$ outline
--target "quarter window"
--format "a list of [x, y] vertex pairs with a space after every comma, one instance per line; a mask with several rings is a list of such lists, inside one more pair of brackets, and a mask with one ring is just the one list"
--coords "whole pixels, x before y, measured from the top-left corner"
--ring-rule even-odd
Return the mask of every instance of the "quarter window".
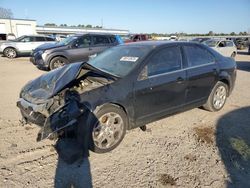
[[147, 68], [148, 68], [148, 76], [151, 76], [166, 73], [173, 71], [175, 71], [181, 69], [181, 55], [180, 48], [178, 47], [170, 47], [163, 49], [154, 54], [150, 59], [150, 61]]
[[185, 46], [184, 48], [187, 58], [189, 65], [189, 66], [194, 67], [192, 66], [197, 66], [211, 63], [215, 61], [214, 57], [206, 50], [196, 46]]

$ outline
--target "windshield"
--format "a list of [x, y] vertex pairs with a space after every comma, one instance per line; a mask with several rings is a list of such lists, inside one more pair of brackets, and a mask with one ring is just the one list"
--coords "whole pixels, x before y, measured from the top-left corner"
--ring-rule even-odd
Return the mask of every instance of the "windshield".
[[12, 40], [13, 41], [20, 41], [26, 36], [21, 36], [17, 38]]
[[210, 47], [215, 47], [217, 45], [218, 41], [214, 40], [209, 40], [205, 41], [202, 43]]
[[102, 71], [115, 76], [119, 77], [123, 77], [127, 75], [138, 63], [141, 59], [147, 55], [152, 48], [152, 46], [137, 46], [124, 45], [120, 46], [114, 47], [105, 51], [99, 55], [89, 61], [88, 64]]
[[69, 37], [68, 37], [64, 39], [59, 42], [58, 43], [58, 44], [63, 45], [67, 45], [79, 37], [75, 36], [71, 36]]

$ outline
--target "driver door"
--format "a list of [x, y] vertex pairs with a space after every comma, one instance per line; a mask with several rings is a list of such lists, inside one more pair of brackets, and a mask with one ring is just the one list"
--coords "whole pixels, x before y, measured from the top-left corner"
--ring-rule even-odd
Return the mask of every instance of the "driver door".
[[134, 89], [134, 98], [135, 118], [137, 124], [144, 124], [163, 117], [167, 114], [172, 112], [179, 108], [184, 104], [185, 100], [185, 94], [187, 86], [186, 75], [186, 71], [182, 69], [182, 57], [180, 48], [177, 46], [173, 46], [162, 49], [153, 54], [148, 61], [146, 65], [143, 69], [138, 79], [135, 84]]
[[31, 52], [33, 48], [33, 44], [35, 41], [34, 37], [30, 36], [25, 36], [27, 37], [24, 37], [21, 41], [16, 43], [17, 45], [18, 50], [23, 53], [27, 53]]

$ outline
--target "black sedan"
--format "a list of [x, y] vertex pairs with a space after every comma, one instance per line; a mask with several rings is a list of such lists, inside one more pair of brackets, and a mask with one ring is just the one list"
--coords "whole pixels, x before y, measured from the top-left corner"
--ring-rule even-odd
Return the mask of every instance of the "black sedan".
[[236, 77], [236, 62], [231, 58], [224, 57], [210, 48], [198, 43], [182, 42], [157, 42], [151, 41], [126, 44], [111, 48], [86, 63], [77, 63], [64, 66], [41, 76], [25, 85], [20, 94], [20, 98], [17, 103], [25, 120], [36, 124], [42, 127], [37, 140], [61, 135], [70, 130], [75, 130], [79, 143], [88, 143], [88, 148], [95, 152], [102, 153], [112, 150], [121, 142], [127, 130], [139, 127], [144, 127], [148, 123], [158, 120], [172, 114], [201, 106], [210, 111], [218, 111], [223, 108], [227, 98], [233, 90]]

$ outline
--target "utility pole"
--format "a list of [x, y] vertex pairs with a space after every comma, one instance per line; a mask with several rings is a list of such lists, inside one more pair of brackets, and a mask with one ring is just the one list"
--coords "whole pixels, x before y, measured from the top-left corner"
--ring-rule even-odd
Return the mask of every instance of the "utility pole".
[[11, 33], [13, 33], [12, 26], [11, 17], [9, 18], [10, 26]]

